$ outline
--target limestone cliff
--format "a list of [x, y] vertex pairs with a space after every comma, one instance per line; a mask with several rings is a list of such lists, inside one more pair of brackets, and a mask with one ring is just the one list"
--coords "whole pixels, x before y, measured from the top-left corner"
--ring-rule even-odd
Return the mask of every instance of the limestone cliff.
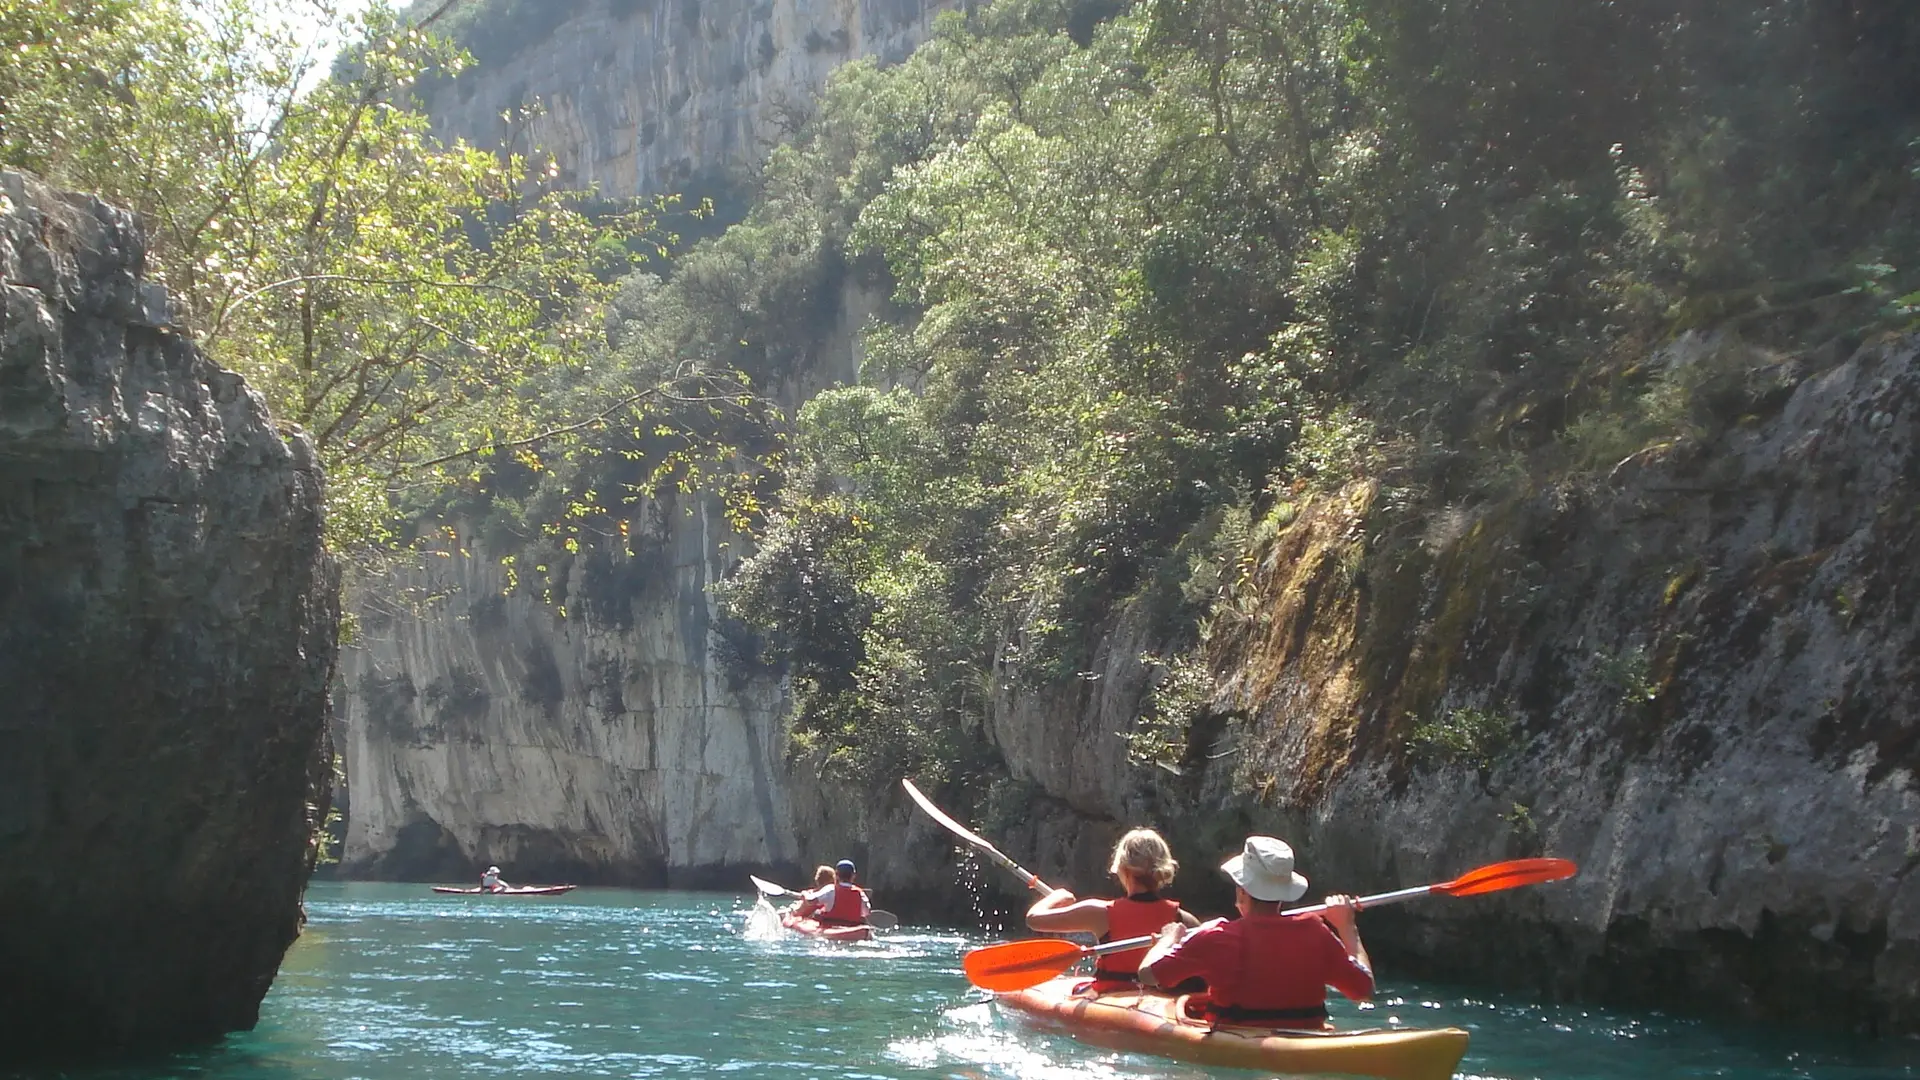
[[741, 884], [743, 868], [791, 863], [795, 851], [776, 746], [785, 697], [777, 679], [728, 669], [711, 584], [726, 570], [725, 544], [741, 545], [711, 504], [697, 501], [690, 516], [670, 504], [643, 507], [624, 544], [557, 561], [553, 596], [510, 587], [501, 558], [458, 530], [418, 565], [397, 569], [357, 595], [361, 632], [343, 659], [345, 760], [352, 798], [343, 870], [357, 876], [462, 880], [497, 862], [512, 880], [563, 880], [644, 885]]
[[[1712, 365], [1706, 386], [1731, 419], [1724, 431], [1652, 447], [1592, 481], [1558, 484], [1519, 500], [1380, 530], [1371, 483], [1275, 508], [1280, 526], [1223, 615], [1206, 654], [1219, 691], [1189, 734], [1182, 775], [1128, 765], [1120, 736], [1136, 729], [1151, 673], [1138, 660], [1155, 646], [1133, 614], [1109, 632], [1094, 679], [1039, 692], [1004, 677], [989, 722], [1021, 805], [1000, 815], [1009, 849], [1082, 888], [1100, 881], [1099, 852], [1123, 825], [1147, 820], [1172, 828], [1187, 864], [1178, 892], [1217, 905], [1228, 899], [1211, 866], [1256, 827], [1291, 837], [1316, 885], [1362, 892], [1442, 879], [1486, 861], [1551, 852], [1582, 864], [1575, 881], [1471, 901], [1432, 901], [1367, 916], [1368, 936], [1390, 971], [1522, 985], [1551, 994], [1879, 1031], [1920, 1030], [1920, 702], [1915, 483], [1920, 474], [1920, 338], [1869, 346], [1843, 362], [1817, 354], [1781, 358], [1717, 339], [1687, 338], [1657, 358], [1657, 366]], [[893, 886], [928, 890], [948, 870], [907, 869]]]
[[506, 145], [553, 154], [565, 184], [618, 196], [683, 190], [692, 178], [754, 164], [797, 127], [835, 66], [867, 56], [885, 62], [900, 60], [925, 38], [938, 11], [960, 6], [958, 0], [577, 0], [517, 18], [489, 12], [481, 39], [472, 43], [480, 64], [449, 84], [433, 89], [426, 104], [440, 132], [487, 146]]
[[[726, 868], [792, 864], [797, 858], [779, 737], [785, 691], [775, 674], [730, 668], [709, 587], [745, 549], [704, 503], [692, 514], [656, 505], [634, 529], [644, 554], [616, 550], [550, 560], [577, 595], [603, 591], [598, 602], [564, 604], [509, 588], [501, 560], [527, 556], [526, 547], [477, 540], [361, 583], [349, 600], [362, 630], [344, 663], [339, 724], [351, 801], [342, 872], [354, 876], [463, 879], [495, 861], [514, 879], [537, 877], [642, 884], [718, 881]], [[479, 67], [431, 91], [428, 104], [439, 130], [490, 146], [513, 140], [554, 154], [567, 182], [617, 195], [675, 189], [690, 178], [756, 162], [805, 110], [834, 66], [856, 57], [899, 59], [920, 41], [947, 0], [763, 0], [583, 0], [550, 8], [498, 5], [534, 20], [531, 32], [496, 11], [471, 32]], [[858, 329], [882, 298], [849, 280], [798, 370], [782, 372], [776, 392], [793, 405], [824, 383], [851, 378], [858, 365]], [[501, 114], [538, 102], [527, 126], [503, 126]]]
[[129, 214], [86, 197], [58, 194], [17, 173], [0, 173], [0, 704], [0, 1058], [39, 1051], [195, 1040], [250, 1026], [296, 929], [314, 829], [328, 801], [327, 691], [335, 654], [337, 575], [321, 544], [322, 479], [307, 441], [277, 433], [259, 397], [167, 328], [166, 291], [143, 280], [144, 241]]

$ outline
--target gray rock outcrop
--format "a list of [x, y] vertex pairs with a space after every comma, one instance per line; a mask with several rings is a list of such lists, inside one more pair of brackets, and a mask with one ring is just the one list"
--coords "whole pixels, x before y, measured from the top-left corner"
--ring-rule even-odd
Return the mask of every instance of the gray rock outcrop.
[[0, 705], [0, 1057], [71, 1048], [182, 1042], [249, 1027], [296, 931], [315, 824], [325, 814], [331, 765], [325, 712], [337, 631], [336, 570], [321, 545], [322, 477], [306, 440], [277, 433], [260, 397], [166, 327], [166, 293], [143, 279], [144, 241], [129, 214], [90, 198], [58, 193], [19, 173], [0, 173]]

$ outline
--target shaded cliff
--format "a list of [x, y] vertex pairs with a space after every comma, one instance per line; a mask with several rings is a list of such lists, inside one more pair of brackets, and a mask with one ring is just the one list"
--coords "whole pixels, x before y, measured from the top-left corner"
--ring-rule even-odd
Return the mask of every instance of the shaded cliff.
[[485, 146], [504, 145], [553, 154], [564, 183], [617, 196], [684, 190], [697, 175], [711, 178], [757, 162], [798, 127], [834, 67], [868, 56], [884, 63], [902, 59], [927, 36], [933, 17], [958, 0], [575, 0], [569, 3], [497, 3], [481, 7], [460, 37], [476, 55], [477, 65], [451, 82], [430, 88], [426, 103], [439, 131]]
[[512, 880], [557, 880], [651, 886], [741, 883], [744, 868], [792, 863], [795, 849], [777, 748], [784, 689], [775, 677], [731, 668], [710, 585], [726, 571], [726, 543], [740, 544], [712, 504], [696, 501], [690, 515], [670, 504], [642, 503], [622, 543], [555, 559], [544, 595], [513, 587], [499, 554], [458, 529], [413, 567], [395, 570], [359, 593], [360, 636], [344, 655], [341, 719], [352, 802], [342, 870], [350, 876], [462, 880], [497, 862]]
[[[1280, 505], [1250, 575], [1228, 594], [1204, 656], [1217, 681], [1171, 769], [1128, 763], [1124, 736], [1140, 732], [1160, 670], [1140, 662], [1156, 643], [1136, 604], [1100, 644], [1093, 679], [1032, 690], [1004, 669], [988, 732], [1012, 779], [1001, 784], [1000, 836], [1036, 870], [1088, 888], [1103, 877], [1098, 856], [1121, 828], [1144, 819], [1170, 827], [1185, 860], [1179, 894], [1224, 905], [1226, 889], [1211, 867], [1253, 828], [1292, 838], [1315, 885], [1360, 892], [1444, 879], [1481, 862], [1546, 853], [1577, 859], [1583, 872], [1572, 882], [1470, 901], [1423, 903], [1368, 916], [1367, 937], [1388, 971], [1517, 986], [1548, 994], [1882, 1032], [1920, 1029], [1920, 825], [1919, 626], [1912, 580], [1920, 438], [1920, 338], [1869, 346], [1841, 364], [1825, 353], [1779, 356], [1721, 339], [1685, 338], [1655, 364], [1706, 366], [1723, 428], [1652, 448], [1587, 481], [1562, 483], [1513, 502], [1412, 520], [1382, 511], [1374, 483]], [[952, 869], [876, 867], [880, 885], [931, 895]]]
[[322, 478], [306, 440], [281, 436], [257, 395], [166, 328], [166, 291], [143, 280], [144, 242], [129, 214], [90, 198], [56, 193], [17, 173], [0, 173], [0, 193], [0, 681], [0, 970], [0, 1055], [196, 1040], [250, 1026], [296, 929], [314, 829], [326, 808], [330, 753], [324, 722], [337, 628], [336, 571], [321, 545]]

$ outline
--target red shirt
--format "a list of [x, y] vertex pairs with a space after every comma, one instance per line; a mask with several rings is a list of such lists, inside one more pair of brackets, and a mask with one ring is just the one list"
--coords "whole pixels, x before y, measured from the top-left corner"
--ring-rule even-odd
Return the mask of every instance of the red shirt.
[[1291, 916], [1255, 913], [1235, 921], [1214, 923], [1191, 931], [1152, 968], [1159, 985], [1171, 986], [1196, 975], [1205, 979], [1213, 1006], [1258, 1010], [1309, 1010], [1325, 1007], [1326, 989], [1330, 985], [1352, 1000], [1370, 999], [1374, 986], [1372, 974], [1349, 955], [1330, 926], [1317, 915]]

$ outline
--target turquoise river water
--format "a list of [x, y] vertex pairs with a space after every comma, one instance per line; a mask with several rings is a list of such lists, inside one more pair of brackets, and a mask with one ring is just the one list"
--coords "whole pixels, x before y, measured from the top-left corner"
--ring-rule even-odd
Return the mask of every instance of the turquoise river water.
[[[23, 1074], [35, 1080], [147, 1080], [165, 1076], [225, 1080], [418, 1080], [519, 1075], [552, 1077], [933, 1078], [964, 1080], [1252, 1080], [1258, 1073], [1207, 1069], [1094, 1049], [1028, 1028], [984, 1003], [959, 973], [962, 953], [987, 938], [905, 927], [880, 942], [842, 947], [797, 939], [758, 940], [743, 931], [752, 909], [748, 896], [591, 890], [539, 900], [435, 895], [421, 886], [322, 883], [308, 892], [308, 931], [290, 952], [256, 1029], [204, 1050], [136, 1064]], [[1920, 1078], [1920, 1044], [1912, 1040], [1848, 1041], [1717, 1026], [1659, 1016], [1526, 1002], [1395, 980], [1385, 971], [1376, 1008], [1337, 1007], [1337, 1018], [1357, 1024], [1458, 1025], [1473, 1033], [1460, 1077], [1559, 1080], [1716, 1077], [1730, 1080]]]

